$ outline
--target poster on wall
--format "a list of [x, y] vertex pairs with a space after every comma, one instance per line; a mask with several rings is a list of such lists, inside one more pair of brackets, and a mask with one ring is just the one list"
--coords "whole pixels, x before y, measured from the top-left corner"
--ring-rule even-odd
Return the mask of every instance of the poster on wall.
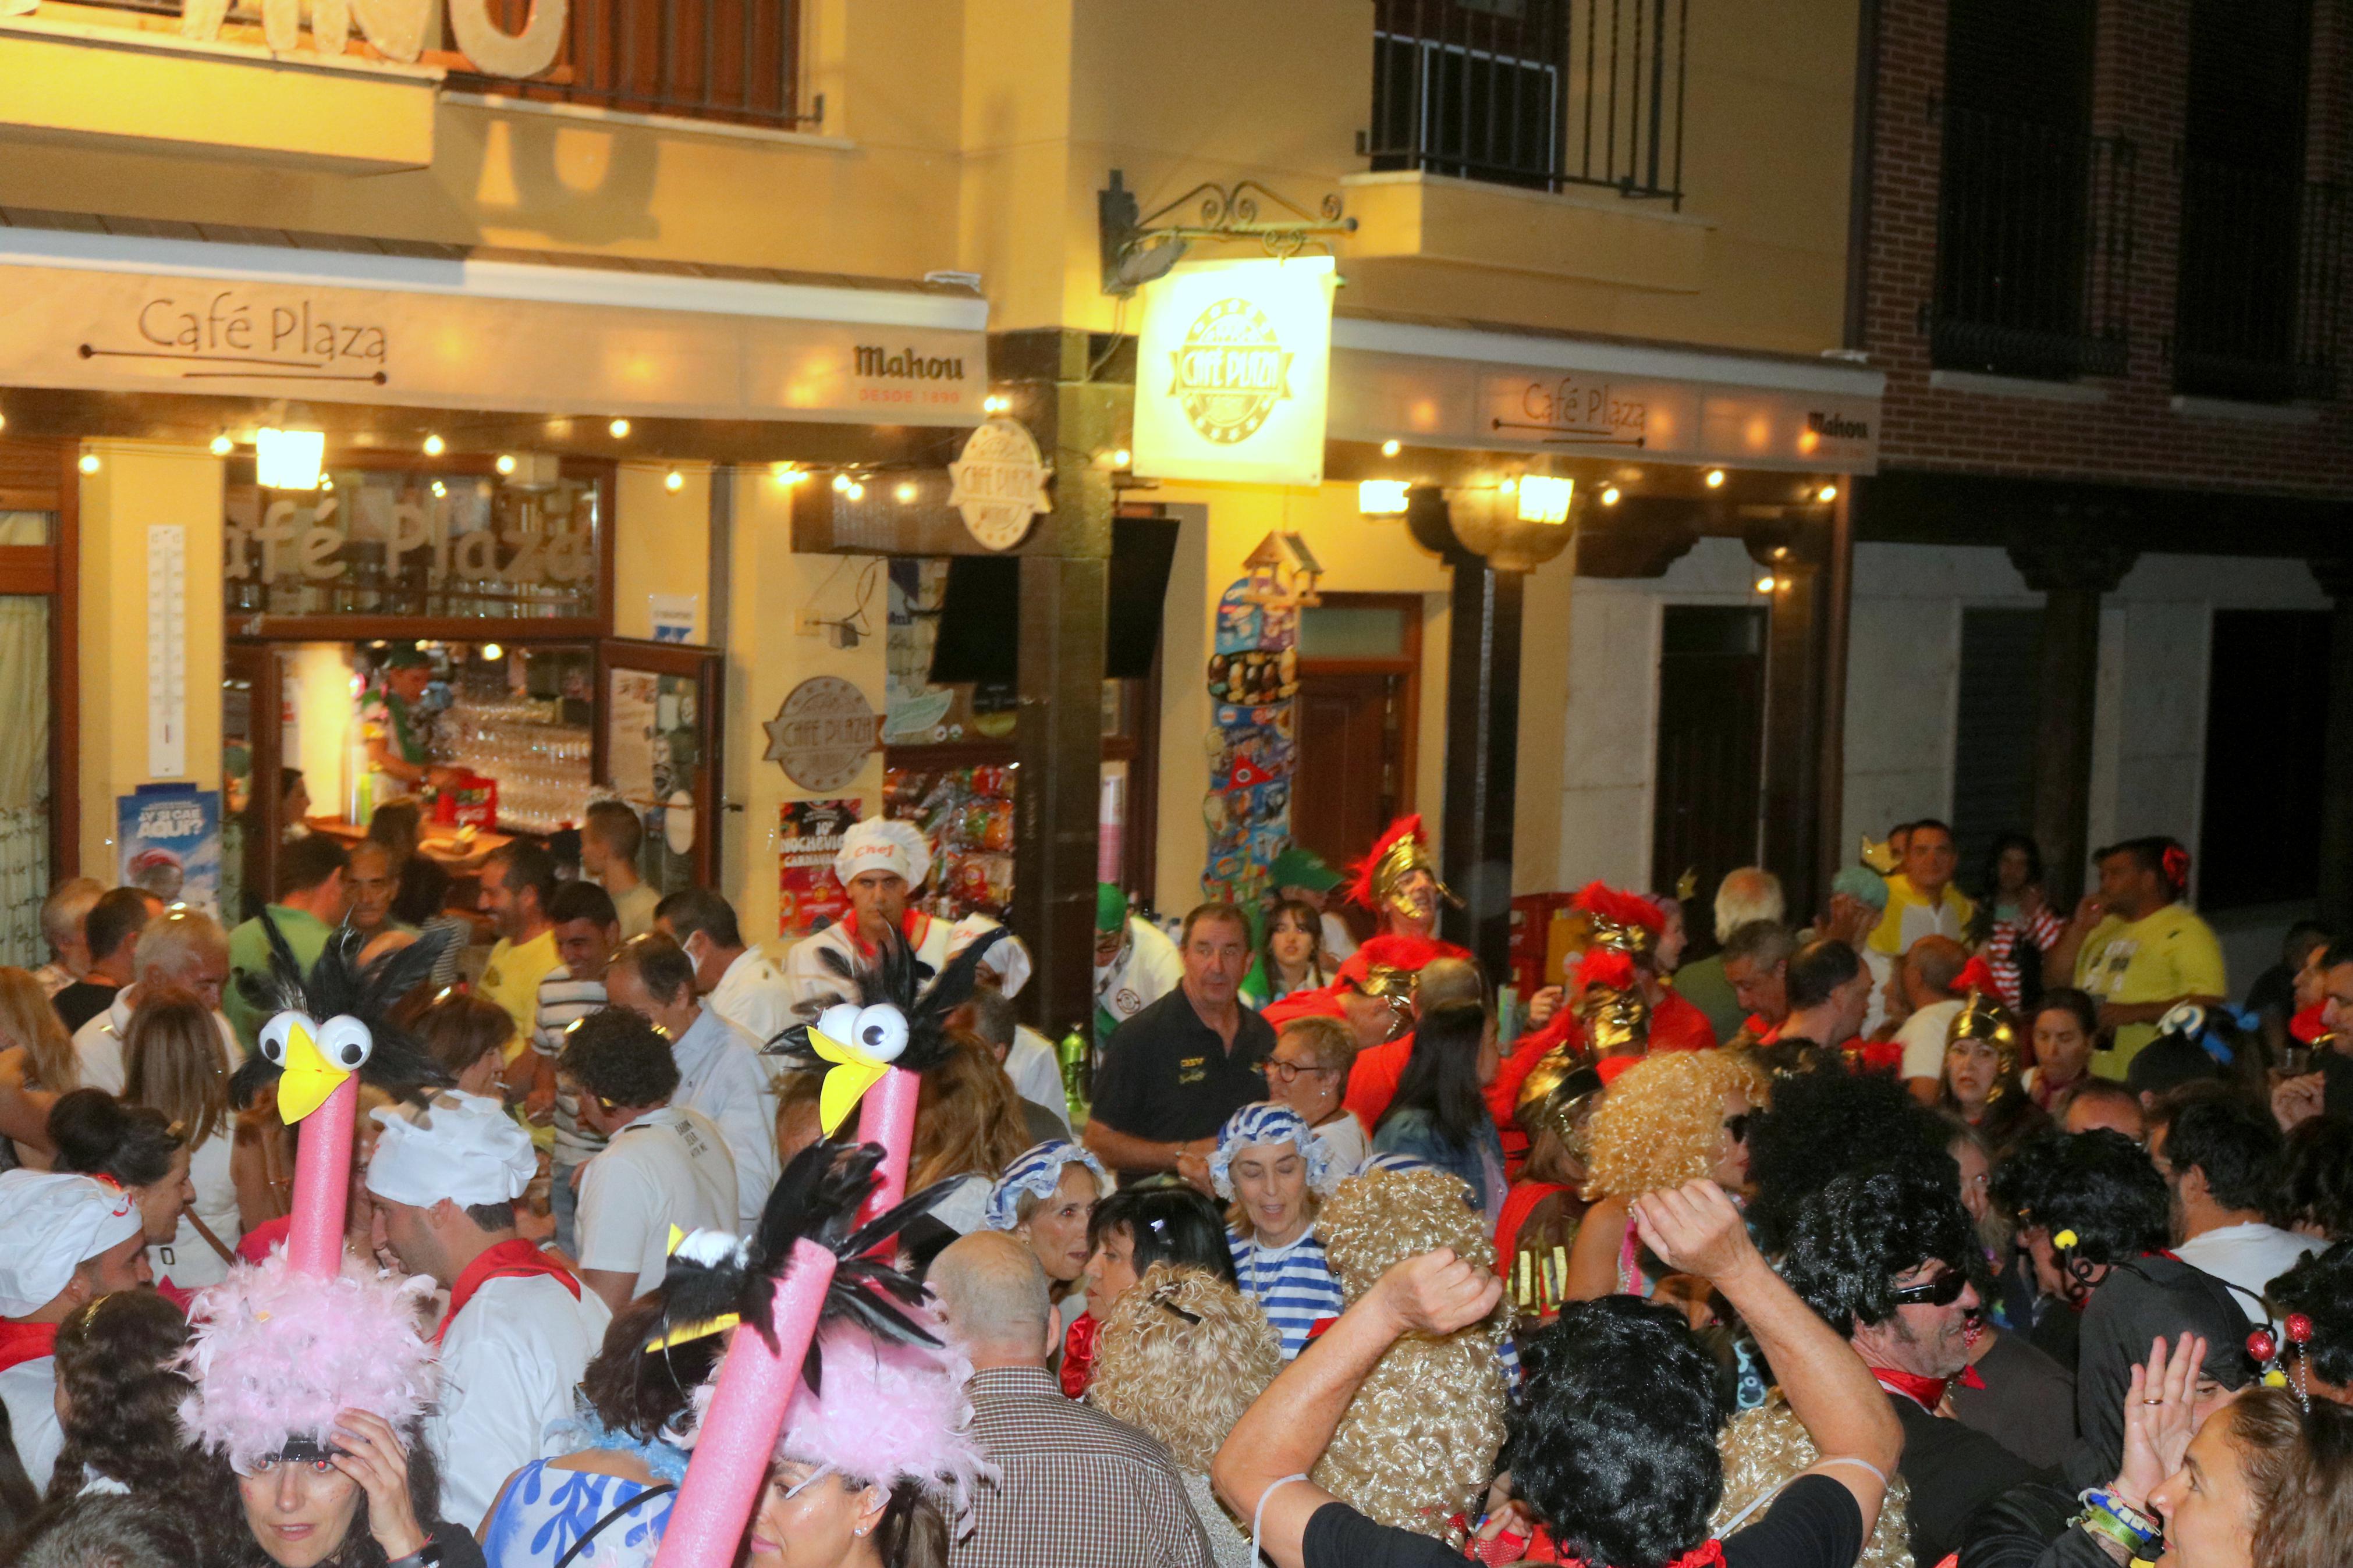
[[199, 790], [193, 784], [148, 784], [118, 798], [119, 882], [150, 890], [167, 904], [182, 904], [220, 916], [222, 857], [219, 793]]
[[1204, 896], [1252, 909], [1265, 891], [1271, 862], [1290, 844], [1290, 806], [1297, 760], [1297, 645], [1300, 610], [1315, 602], [1314, 583], [1321, 567], [1296, 535], [1271, 534], [1245, 561], [1247, 574], [1229, 584], [1219, 600], [1208, 684], [1213, 724], [1209, 736], [1210, 788], [1203, 805], [1209, 837], [1203, 882]]
[[779, 935], [800, 936], [843, 919], [849, 909], [848, 894], [834, 873], [834, 860], [847, 828], [860, 819], [861, 802], [857, 797], [784, 802], [780, 808], [778, 851], [780, 879]]

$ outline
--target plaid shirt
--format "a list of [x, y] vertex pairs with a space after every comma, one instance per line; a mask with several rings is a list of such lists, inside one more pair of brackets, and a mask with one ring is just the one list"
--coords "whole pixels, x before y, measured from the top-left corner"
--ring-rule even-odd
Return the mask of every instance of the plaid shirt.
[[997, 1486], [979, 1488], [968, 1534], [951, 1547], [952, 1568], [1213, 1568], [1211, 1551], [1174, 1462], [1164, 1446], [1127, 1424], [1063, 1397], [1051, 1373], [1040, 1367], [997, 1367], [976, 1371], [967, 1386], [974, 1411], [970, 1431], [1002, 1474]]

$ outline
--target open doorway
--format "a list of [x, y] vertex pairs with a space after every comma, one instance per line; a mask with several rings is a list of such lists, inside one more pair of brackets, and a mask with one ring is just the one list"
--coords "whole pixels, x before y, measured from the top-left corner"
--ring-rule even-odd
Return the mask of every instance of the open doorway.
[[1658, 682], [1658, 721], [1651, 882], [1664, 889], [1690, 870], [1701, 900], [1710, 899], [1726, 872], [1757, 860], [1760, 842], [1762, 720], [1766, 670], [1766, 613], [1760, 606], [1665, 605]]

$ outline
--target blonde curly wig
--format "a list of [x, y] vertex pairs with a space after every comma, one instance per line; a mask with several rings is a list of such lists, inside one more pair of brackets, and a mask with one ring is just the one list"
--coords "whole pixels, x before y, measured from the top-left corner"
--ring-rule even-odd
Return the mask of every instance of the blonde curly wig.
[[[1440, 1339], [1408, 1334], [1384, 1353], [1350, 1404], [1311, 1479], [1332, 1495], [1380, 1522], [1456, 1542], [1447, 1519], [1459, 1511], [1474, 1518], [1504, 1437], [1504, 1384], [1498, 1352], [1507, 1324], [1499, 1313]], [[1398, 1171], [1376, 1169], [1342, 1182], [1324, 1208], [1316, 1228], [1346, 1300], [1353, 1305], [1394, 1263], [1447, 1246], [1481, 1270], [1493, 1267], [1493, 1246], [1479, 1214], [1464, 1204], [1460, 1179], [1433, 1169]]]
[[1768, 1079], [1746, 1057], [1720, 1050], [1655, 1053], [1620, 1073], [1603, 1094], [1590, 1123], [1586, 1197], [1629, 1196], [1707, 1176], [1724, 1134], [1723, 1099], [1736, 1089], [1745, 1093], [1752, 1108], [1764, 1106]]
[[[1710, 1534], [1720, 1535], [1740, 1511], [1819, 1462], [1820, 1451], [1778, 1392], [1764, 1406], [1741, 1413], [1722, 1429], [1717, 1441], [1723, 1466], [1723, 1494], [1710, 1522]], [[1877, 1521], [1857, 1562], [1859, 1568], [1915, 1568], [1908, 1536], [1908, 1483], [1899, 1475], [1892, 1478]], [[1770, 1503], [1760, 1503], [1742, 1523], [1753, 1523]]]
[[1141, 1429], [1167, 1447], [1180, 1470], [1204, 1475], [1234, 1424], [1282, 1369], [1281, 1340], [1254, 1300], [1204, 1269], [1166, 1262], [1153, 1265], [1102, 1321], [1087, 1403]]

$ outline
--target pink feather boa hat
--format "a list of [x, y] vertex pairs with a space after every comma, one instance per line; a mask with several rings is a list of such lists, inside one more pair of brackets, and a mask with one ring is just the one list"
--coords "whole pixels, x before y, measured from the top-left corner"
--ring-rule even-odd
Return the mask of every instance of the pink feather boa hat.
[[347, 1258], [340, 1277], [322, 1279], [293, 1271], [281, 1246], [264, 1263], [237, 1266], [223, 1283], [198, 1291], [188, 1310], [192, 1337], [174, 1364], [197, 1384], [178, 1413], [191, 1441], [225, 1452], [237, 1473], [248, 1474], [294, 1436], [325, 1443], [341, 1410], [365, 1409], [400, 1430], [417, 1415], [434, 1394], [433, 1351], [421, 1333], [421, 1313], [434, 1284], [430, 1278], [388, 1276]]
[[[973, 1368], [953, 1346], [937, 1349], [882, 1342], [853, 1324], [837, 1323], [820, 1329], [822, 1398], [810, 1394], [805, 1380], [797, 1382], [775, 1452], [776, 1460], [830, 1465], [844, 1477], [888, 1488], [905, 1480], [918, 1483], [960, 1512], [968, 1506], [976, 1484], [997, 1477], [967, 1430], [973, 1409], [964, 1389]], [[681, 1435], [686, 1447], [694, 1445], [719, 1375], [714, 1376], [696, 1391], [692, 1415], [696, 1428]], [[915, 1311], [926, 1327], [938, 1333], [936, 1319]]]

